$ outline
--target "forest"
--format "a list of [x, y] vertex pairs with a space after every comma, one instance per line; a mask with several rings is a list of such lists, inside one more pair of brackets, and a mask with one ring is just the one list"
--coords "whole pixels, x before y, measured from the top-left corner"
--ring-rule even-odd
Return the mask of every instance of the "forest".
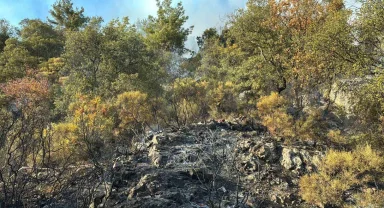
[[[133, 24], [127, 16], [105, 23], [102, 17], [85, 17], [84, 8], [74, 8], [72, 0], [57, 0], [50, 9], [50, 16], [46, 19], [25, 19], [17, 26], [4, 19], [0, 19], [0, 207], [61, 207], [56, 205], [75, 184], [81, 184], [82, 178], [97, 178], [101, 184], [108, 180], [116, 149], [124, 147], [130, 155], [141, 154], [143, 147], [137, 146], [149, 134], [167, 129], [180, 130], [199, 124], [238, 122], [253, 129], [261, 128], [273, 141], [287, 147], [310, 143], [326, 147], [313, 172], [303, 172], [298, 179], [298, 196], [302, 201], [301, 207], [384, 207], [384, 0], [360, 0], [358, 9], [347, 8], [345, 0], [248, 0], [246, 7], [227, 15], [224, 28], [207, 28], [197, 39], [198, 51], [187, 49], [185, 43], [194, 28], [185, 26], [188, 17], [182, 4], [166, 0], [157, 0], [157, 13]], [[77, 207], [88, 207], [95, 194], [90, 192]], [[240, 204], [237, 198], [235, 207], [256, 207], [256, 205]], [[208, 207], [224, 207], [214, 203], [213, 197]]]

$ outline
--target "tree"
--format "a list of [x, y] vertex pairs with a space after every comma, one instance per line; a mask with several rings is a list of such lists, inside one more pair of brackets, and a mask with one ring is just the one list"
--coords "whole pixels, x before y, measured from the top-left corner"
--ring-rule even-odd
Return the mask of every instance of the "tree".
[[157, 17], [150, 16], [142, 22], [143, 26], [142, 28], [145, 33], [147, 42], [151, 47], [181, 54], [185, 53], [185, 48], [184, 44], [192, 30], [192, 27], [188, 28], [184, 28], [183, 26], [188, 19], [188, 16], [185, 16], [185, 11], [180, 1], [176, 7], [172, 7], [172, 0], [164, 0], [161, 2], [160, 0], [156, 0], [158, 9], [157, 13]]
[[51, 25], [45, 23], [38, 19], [26, 19], [21, 22], [22, 27], [20, 31], [20, 35], [22, 44], [27, 48], [31, 55], [39, 58], [46, 62], [50, 58], [60, 56], [63, 50], [63, 38], [58, 32], [53, 29]]
[[[104, 75], [103, 87], [108, 89], [110, 84], [114, 85], [119, 88], [124, 88], [124, 86], [118, 86], [122, 78], [130, 78], [125, 80], [129, 83], [124, 83], [125, 86], [131, 85], [136, 90], [142, 91], [151, 95], [158, 94], [161, 88], [160, 85], [164, 77], [164, 73], [157, 65], [157, 58], [154, 54], [154, 52], [148, 49], [141, 34], [140, 35], [135, 26], [129, 23], [129, 19], [126, 17], [121, 20], [111, 20], [102, 30], [104, 35], [102, 72]], [[114, 93], [118, 94], [122, 93], [128, 90], [116, 92]]]
[[355, 29], [356, 40], [359, 44], [362, 54], [362, 59], [360, 60], [364, 66], [375, 72], [378, 68], [382, 70], [383, 66], [382, 60], [383, 50], [382, 44], [384, 36], [383, 38], [384, 25], [381, 20], [384, 13], [383, 5], [383, 1], [367, 1], [363, 0], [360, 8], [357, 13], [357, 17], [358, 17], [354, 23]]
[[196, 40], [197, 38], [197, 43], [201, 51], [202, 48], [203, 49], [205, 42], [211, 39], [215, 39], [219, 38], [218, 32], [217, 32], [216, 28], [210, 28], [206, 29], [203, 33], [202, 36], [197, 37]]
[[[209, 47], [206, 47], [205, 53], [208, 57], [218, 57], [217, 61], [211, 58], [207, 61], [214, 60], [213, 65], [218, 68], [207, 69], [224, 75], [225, 79], [233, 81], [238, 87], [240, 91], [251, 91], [250, 95], [256, 96], [267, 95], [273, 91], [280, 93], [284, 91], [292, 96], [292, 101], [297, 108], [302, 108], [304, 96], [311, 91], [329, 84], [328, 79], [334, 84], [335, 78], [348, 74], [356, 58], [355, 52], [357, 47], [353, 44], [352, 28], [348, 21], [351, 14], [339, 1], [320, 2], [311, 0], [294, 0], [274, 1], [252, 0], [247, 3], [247, 9], [240, 9], [230, 17], [228, 24], [227, 45], [212, 47], [211, 52]], [[203, 66], [206, 58], [203, 56]], [[209, 68], [211, 64], [204, 68]], [[321, 84], [326, 81], [326, 84]]]
[[15, 28], [11, 25], [10, 24], [6, 19], [0, 19], [0, 52], [3, 52], [5, 45], [6, 40], [10, 38], [14, 35], [15, 35]]
[[51, 19], [47, 18], [50, 23], [69, 30], [77, 30], [86, 24], [89, 20], [89, 18], [84, 16], [84, 9], [82, 6], [80, 10], [76, 8], [76, 9], [73, 8], [73, 4], [71, 0], [57, 0], [52, 6], [53, 8], [49, 11], [53, 19]]
[[9, 38], [5, 43], [6, 45], [4, 49], [4, 52], [0, 54], [0, 83], [13, 79], [22, 77], [26, 74], [27, 70], [33, 68], [37, 66], [37, 61], [34, 57], [30, 55], [29, 51], [15, 38]]
[[[186, 125], [199, 120], [200, 119], [204, 120], [207, 119], [209, 110], [207, 96], [207, 92], [208, 82], [203, 82], [197, 81], [192, 78], [178, 78], [172, 83], [171, 88], [168, 92], [167, 98], [169, 103], [169, 109], [167, 114], [170, 114], [171, 122], [175, 121], [178, 126]], [[166, 120], [170, 118], [165, 118]]]
[[93, 18], [87, 26], [81, 31], [69, 31], [67, 34], [65, 46], [66, 50], [63, 56], [66, 62], [65, 67], [70, 74], [70, 75], [76, 83], [73, 83], [79, 87], [77, 88], [83, 90], [79, 92], [95, 92], [100, 84], [100, 80], [99, 80], [102, 62], [103, 46], [104, 40], [103, 35], [101, 31], [101, 22], [104, 21], [100, 18]]
[[[50, 138], [49, 130], [46, 128], [49, 124], [49, 104], [50, 98], [48, 81], [31, 78], [23, 78], [0, 85], [0, 89], [7, 98], [8, 102], [0, 106], [0, 176], [1, 190], [0, 200], [8, 207], [23, 206], [32, 198], [35, 187], [46, 188], [48, 183], [52, 189], [57, 186], [57, 181], [43, 177], [37, 178], [38, 167], [55, 168], [50, 159], [50, 153], [54, 151], [49, 142]], [[51, 169], [47, 169], [46, 173], [50, 174]]]
[[68, 108], [69, 114], [68, 121], [76, 126], [75, 131], [75, 144], [78, 145], [74, 154], [79, 155], [79, 159], [86, 160], [90, 159], [96, 166], [100, 165], [99, 162], [104, 158], [106, 158], [111, 155], [102, 153], [107, 153], [104, 148], [108, 147], [108, 145], [113, 138], [112, 135], [112, 125], [113, 123], [109, 113], [109, 105], [102, 101], [100, 97], [85, 96], [77, 93], [75, 102], [71, 103]]

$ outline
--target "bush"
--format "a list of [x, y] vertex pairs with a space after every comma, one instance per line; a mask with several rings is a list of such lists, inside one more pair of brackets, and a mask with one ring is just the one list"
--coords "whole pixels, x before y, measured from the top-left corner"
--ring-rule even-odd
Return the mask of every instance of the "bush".
[[210, 97], [211, 97], [210, 104], [210, 113], [211, 117], [216, 118], [226, 118], [230, 116], [232, 114], [237, 113], [238, 107], [238, 102], [235, 96], [234, 84], [231, 82], [219, 82], [216, 87], [212, 89], [209, 93]]
[[119, 120], [119, 132], [130, 131], [137, 133], [143, 131], [146, 125], [148, 125], [152, 118], [149, 104], [148, 103], [148, 99], [147, 94], [143, 93], [139, 91], [129, 91], [118, 95], [116, 102], [116, 107]]
[[169, 91], [170, 95], [168, 98], [171, 108], [170, 110], [173, 117], [178, 125], [185, 125], [194, 122], [207, 119], [209, 114], [208, 113], [209, 109], [208, 105], [207, 96], [208, 83], [203, 81], [197, 81], [191, 78], [184, 78], [182, 79], [176, 79], [173, 84], [171, 90]]
[[272, 135], [279, 136], [287, 138], [291, 138], [294, 136], [293, 127], [293, 120], [292, 116], [288, 115], [286, 111], [287, 105], [287, 101], [281, 96], [277, 92], [272, 92], [270, 96], [262, 96], [257, 104], [258, 114], [262, 120], [262, 124], [266, 126]]
[[113, 137], [112, 133], [113, 125], [113, 121], [111, 117], [110, 106], [102, 101], [100, 97], [91, 97], [78, 94], [76, 97], [76, 102], [71, 103], [69, 106], [69, 115], [67, 121], [70, 124], [60, 124], [59, 127], [62, 127], [61, 131], [69, 131], [69, 127], [74, 131], [73, 136], [74, 144], [78, 155], [81, 155], [81, 158], [85, 160], [90, 159], [94, 159], [102, 156], [106, 152], [103, 152], [112, 141]]
[[295, 121], [295, 133], [300, 140], [321, 140], [323, 136], [321, 132], [327, 131], [323, 128], [325, 128], [324, 124], [322, 122], [321, 114], [320, 110], [312, 110], [307, 114], [303, 114], [299, 119]]
[[348, 141], [347, 140], [345, 136], [343, 136], [340, 130], [330, 130], [327, 135], [327, 136], [331, 142], [337, 143], [340, 144], [347, 144]]
[[53, 134], [52, 138], [53, 148], [55, 150], [52, 155], [53, 160], [56, 162], [65, 162], [68, 160], [75, 161], [73, 162], [79, 161], [81, 150], [76, 149], [77, 146], [78, 148], [79, 142], [79, 138], [77, 134], [78, 130], [78, 126], [72, 123], [61, 123], [57, 124], [53, 124], [52, 129], [53, 127]]
[[[384, 182], [380, 177], [384, 174], [383, 169], [384, 161], [383, 157], [376, 152], [368, 145], [363, 147], [359, 147], [354, 151], [350, 152], [342, 151], [336, 151], [332, 150], [328, 152], [319, 165], [319, 172], [311, 175], [302, 176], [299, 183], [300, 189], [300, 194], [303, 199], [309, 203], [319, 205], [325, 205], [327, 204], [339, 206], [344, 206], [348, 205], [344, 197], [347, 191], [353, 193], [352, 197], [358, 199], [356, 205], [364, 207], [363, 204], [371, 204], [374, 206], [380, 207], [375, 197], [372, 198], [365, 196], [364, 191], [370, 189], [370, 185], [379, 182]], [[382, 191], [374, 190], [374, 194], [382, 194]]]

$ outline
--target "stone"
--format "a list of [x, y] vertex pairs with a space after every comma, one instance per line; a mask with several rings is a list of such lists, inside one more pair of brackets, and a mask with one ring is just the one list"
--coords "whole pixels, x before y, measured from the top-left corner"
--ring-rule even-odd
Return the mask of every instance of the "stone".
[[152, 165], [156, 167], [161, 167], [165, 165], [167, 161], [168, 157], [165, 152], [160, 152], [160, 151], [157, 147], [157, 145], [155, 145], [151, 147], [149, 151], [148, 156], [150, 158], [151, 162]]
[[280, 159], [280, 163], [285, 169], [290, 170], [297, 170], [301, 169], [302, 164], [303, 164], [297, 149], [290, 149], [285, 147], [282, 151], [282, 155]]
[[140, 180], [135, 187], [132, 188], [129, 192], [128, 199], [131, 199], [138, 196], [140, 193], [145, 192], [144, 196], [145, 195], [153, 195], [157, 188], [157, 185], [155, 179], [156, 179], [156, 175], [146, 174], [148, 175], [143, 176]]
[[112, 184], [113, 183], [105, 182], [101, 184], [96, 188], [94, 195], [94, 197], [92, 203], [88, 206], [91, 208], [101, 207], [105, 206], [102, 204], [105, 203], [105, 199], [109, 197], [111, 193], [112, 189]]
[[[271, 162], [276, 161], [274, 160], [278, 159], [278, 158], [275, 145], [273, 144], [275, 143], [267, 143], [265, 144], [256, 150], [252, 150], [254, 151], [252, 153], [259, 158], [266, 161]], [[260, 145], [256, 145], [256, 147], [258, 146]]]
[[284, 198], [280, 196], [276, 195], [272, 195], [271, 197], [271, 201], [278, 204], [284, 204]]
[[167, 137], [163, 136], [165, 135], [159, 134], [158, 135], [154, 135], [152, 141], [153, 144], [156, 145], [161, 145], [166, 143], [167, 141]]
[[147, 197], [145, 198], [133, 200], [128, 206], [125, 207], [136, 208], [144, 208], [142, 207], [149, 208], [166, 208], [164, 207], [171, 208], [175, 208], [179, 207], [174, 201], [167, 199], [161, 198], [157, 198]]

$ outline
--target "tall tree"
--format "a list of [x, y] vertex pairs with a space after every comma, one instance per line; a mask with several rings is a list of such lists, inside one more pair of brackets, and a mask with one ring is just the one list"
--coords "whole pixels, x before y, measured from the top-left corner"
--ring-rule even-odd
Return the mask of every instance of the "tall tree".
[[149, 45], [153, 46], [156, 48], [163, 49], [167, 51], [174, 52], [182, 54], [186, 51], [184, 43], [194, 27], [186, 28], [183, 27], [188, 18], [189, 17], [185, 15], [185, 11], [180, 1], [175, 8], [172, 5], [172, 0], [165, 0], [161, 2], [160, 0], [156, 0], [158, 9], [157, 13], [157, 17], [150, 16], [145, 20], [143, 22], [143, 29], [146, 35], [146, 39]]
[[[160, 70], [156, 63], [157, 59], [153, 51], [149, 50], [146, 45], [143, 37], [137, 30], [135, 26], [130, 24], [128, 17], [122, 19], [122, 21], [117, 20], [113, 20], [103, 28], [104, 39], [103, 50], [103, 71], [104, 77], [108, 79], [109, 81], [103, 83], [105, 88], [111, 89], [109, 85], [111, 84], [120, 89], [126, 88], [117, 83], [127, 78], [131, 81], [126, 80], [124, 85], [127, 86], [131, 84], [135, 85], [134, 89], [143, 91], [149, 94], [157, 93], [160, 88], [159, 84], [164, 75]], [[137, 80], [133, 83], [131, 78], [135, 76]]]
[[15, 32], [15, 28], [11, 25], [10, 24], [6, 19], [0, 19], [0, 51], [1, 53], [4, 49], [5, 45], [5, 41], [14, 35]]
[[66, 67], [70, 73], [69, 75], [77, 78], [75, 82], [78, 82], [77, 87], [87, 92], [91, 91], [95, 91], [98, 87], [100, 83], [100, 72], [102, 60], [104, 38], [102, 32], [101, 33], [102, 28], [101, 24], [103, 20], [100, 18], [92, 18], [89, 24], [81, 31], [71, 31], [66, 34], [66, 38], [67, 40], [65, 46], [66, 49], [63, 55], [66, 61]]
[[219, 36], [216, 28], [210, 28], [206, 29], [203, 33], [202, 36], [198, 36], [197, 39], [196, 37], [197, 43], [200, 49], [202, 49], [203, 48], [206, 41], [210, 39], [216, 38], [220, 37]]
[[0, 83], [13, 79], [23, 77], [26, 73], [27, 69], [36, 67], [37, 63], [35, 58], [31, 56], [28, 50], [15, 38], [9, 38], [5, 43], [6, 45], [4, 49], [4, 52], [0, 54]]
[[41, 58], [45, 61], [52, 57], [56, 57], [60, 56], [61, 52], [62, 52], [64, 43], [63, 38], [61, 34], [54, 30], [52, 26], [38, 19], [26, 19], [21, 22], [22, 29], [21, 27], [20, 33], [21, 41], [26, 48], [30, 51], [31, 55]]
[[356, 38], [361, 48], [364, 55], [364, 64], [367, 66], [371, 66], [371, 69], [376, 69], [374, 70], [381, 69], [382, 70], [384, 66], [382, 58], [384, 54], [383, 44], [384, 40], [383, 31], [384, 33], [384, 24], [383, 20], [384, 12], [384, 2], [381, 0], [375, 1], [365, 0], [360, 1], [362, 4], [360, 8], [357, 13], [358, 18], [355, 22], [357, 38]]
[[60, 27], [71, 30], [77, 30], [89, 21], [89, 18], [84, 16], [84, 8], [78, 9], [79, 8], [74, 9], [73, 4], [71, 0], [57, 0], [55, 4], [51, 7], [53, 7], [50, 11], [50, 13], [53, 19], [48, 19], [49, 22]]
[[247, 4], [247, 9], [241, 9], [232, 15], [228, 24], [229, 29], [225, 45], [214, 42], [205, 47], [202, 67], [207, 70], [209, 76], [218, 77], [226, 76], [226, 79], [231, 79], [237, 84], [240, 91], [251, 91], [253, 95], [266, 95], [272, 91], [281, 92], [286, 91], [294, 101], [295, 106], [300, 107], [307, 91], [312, 91], [322, 83], [329, 80], [334, 81], [336, 76], [343, 76], [356, 59], [354, 53], [356, 49], [353, 44], [352, 30], [348, 20], [351, 14], [343, 5], [342, 1], [337, 0], [325, 2], [320, 2], [313, 0], [285, 0], [281, 1], [251, 0]]

